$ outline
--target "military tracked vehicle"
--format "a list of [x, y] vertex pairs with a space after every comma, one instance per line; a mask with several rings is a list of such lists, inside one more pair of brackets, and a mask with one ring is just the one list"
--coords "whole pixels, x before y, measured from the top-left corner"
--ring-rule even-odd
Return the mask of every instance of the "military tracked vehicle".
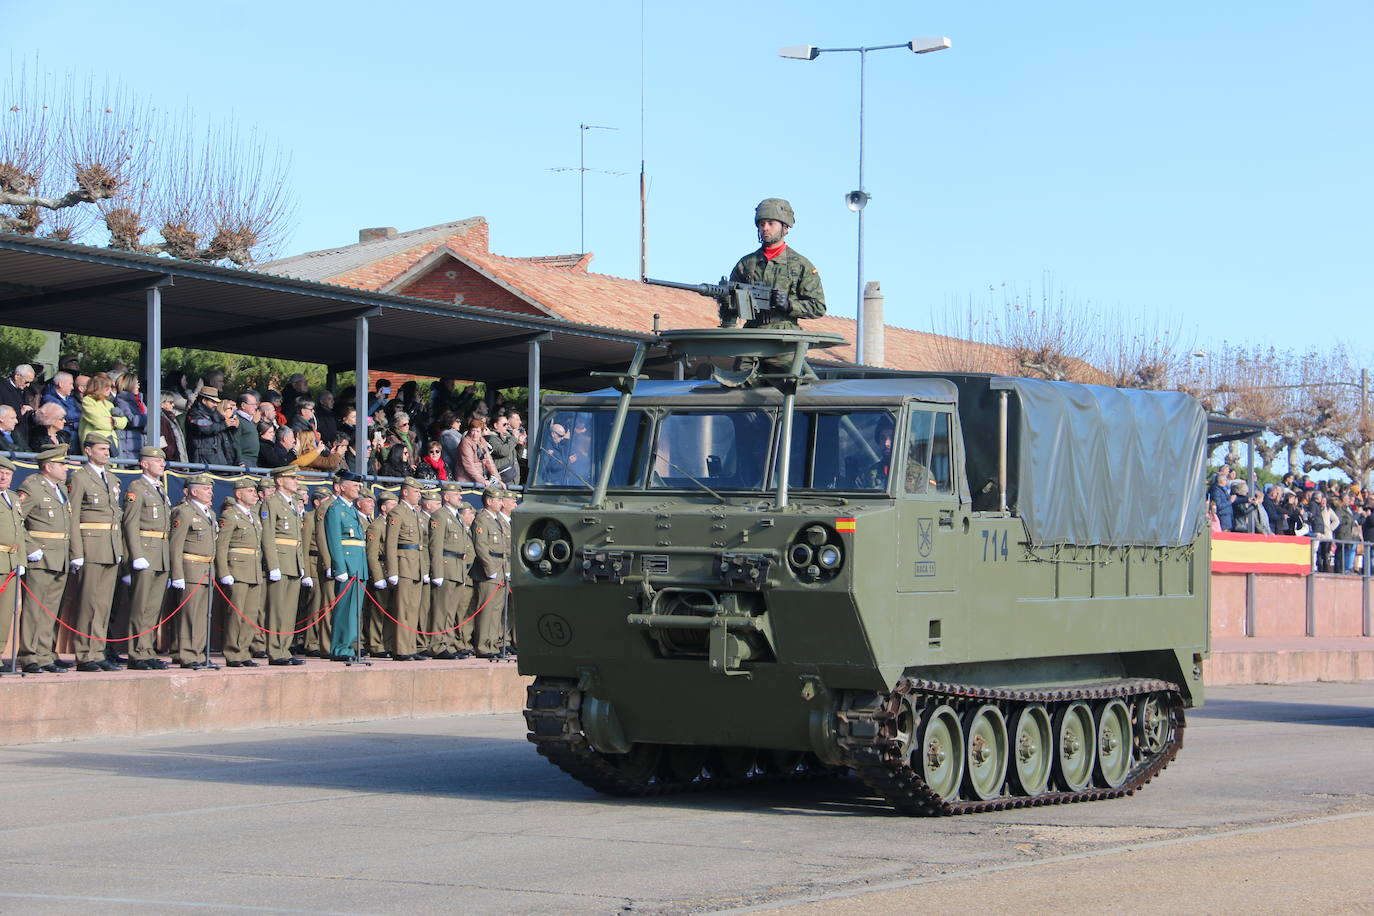
[[[556, 766], [603, 793], [632, 796], [836, 774], [850, 769], [901, 813], [939, 815], [1108, 798], [1134, 793], [1170, 763], [1181, 747], [1186, 708], [1202, 702], [1201, 665], [1209, 650], [1209, 541], [1203, 513], [1204, 412], [1186, 395], [979, 375], [892, 374], [876, 378], [817, 378], [805, 365], [806, 350], [844, 341], [804, 330], [665, 331], [601, 392], [546, 399], [525, 498], [515, 515], [514, 609], [521, 673], [535, 676], [525, 711], [531, 743]], [[653, 381], [639, 374], [653, 346], [700, 364], [696, 380]]]

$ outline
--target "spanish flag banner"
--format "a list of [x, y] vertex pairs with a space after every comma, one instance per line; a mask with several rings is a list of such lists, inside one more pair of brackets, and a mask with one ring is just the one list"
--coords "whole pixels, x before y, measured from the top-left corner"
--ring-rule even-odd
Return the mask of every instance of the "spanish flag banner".
[[835, 531], [842, 533], [852, 533], [856, 531], [856, 520], [853, 518], [837, 518], [835, 521]]
[[1306, 576], [1312, 572], [1312, 540], [1306, 537], [1212, 532], [1211, 567], [1214, 573], [1259, 573]]

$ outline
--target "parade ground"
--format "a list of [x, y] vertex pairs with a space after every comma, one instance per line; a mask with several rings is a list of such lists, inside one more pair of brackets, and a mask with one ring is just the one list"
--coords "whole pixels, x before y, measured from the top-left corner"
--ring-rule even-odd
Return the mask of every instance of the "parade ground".
[[852, 779], [645, 800], [603, 798], [562, 774], [534, 753], [517, 714], [471, 715], [32, 744], [0, 748], [0, 912], [530, 913], [634, 913], [775, 912], [868, 914], [931, 911], [1118, 913], [1374, 913], [1368, 866], [1374, 839], [1374, 682], [1216, 687], [1204, 708], [1191, 713], [1180, 758], [1138, 795], [1122, 800], [933, 820], [895, 816]]

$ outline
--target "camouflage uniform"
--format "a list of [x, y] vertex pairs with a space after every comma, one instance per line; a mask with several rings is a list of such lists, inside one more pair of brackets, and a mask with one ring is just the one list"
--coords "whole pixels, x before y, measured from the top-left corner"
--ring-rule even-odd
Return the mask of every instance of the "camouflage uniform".
[[763, 285], [783, 290], [788, 294], [788, 312], [786, 317], [766, 323], [751, 322], [745, 326], [775, 329], [801, 329], [796, 320], [823, 317], [826, 312], [823, 289], [817, 270], [811, 262], [788, 246], [770, 262], [761, 248], [741, 258], [731, 271], [729, 281]]

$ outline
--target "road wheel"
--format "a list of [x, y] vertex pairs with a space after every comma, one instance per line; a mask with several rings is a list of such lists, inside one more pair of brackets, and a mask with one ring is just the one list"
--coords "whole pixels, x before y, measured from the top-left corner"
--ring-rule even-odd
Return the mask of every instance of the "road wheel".
[[1044, 793], [1047, 789], [1054, 759], [1053, 748], [1053, 732], [1049, 714], [1042, 704], [1031, 704], [1021, 708], [1015, 715], [1011, 732], [1011, 773], [1014, 785], [1020, 795], [1034, 797]]
[[958, 715], [950, 705], [942, 705], [925, 714], [918, 735], [918, 740], [911, 764], [932, 791], [948, 801], [956, 799], [963, 774], [965, 757], [963, 735]]
[[1095, 783], [1104, 788], [1117, 788], [1125, 782], [1131, 768], [1133, 743], [1131, 716], [1126, 704], [1121, 699], [1112, 699], [1101, 705], [1097, 711]]
[[1091, 710], [1085, 702], [1077, 701], [1066, 705], [1057, 711], [1054, 718], [1055, 732], [1055, 758], [1054, 775], [1058, 786], [1066, 791], [1077, 792], [1086, 787], [1090, 781], [1093, 773], [1095, 741], [1094, 721]]
[[997, 797], [1001, 794], [1007, 771], [1008, 749], [1008, 733], [1004, 716], [996, 705], [987, 704], [964, 711], [963, 734], [966, 749], [964, 786], [968, 797], [983, 800]]

